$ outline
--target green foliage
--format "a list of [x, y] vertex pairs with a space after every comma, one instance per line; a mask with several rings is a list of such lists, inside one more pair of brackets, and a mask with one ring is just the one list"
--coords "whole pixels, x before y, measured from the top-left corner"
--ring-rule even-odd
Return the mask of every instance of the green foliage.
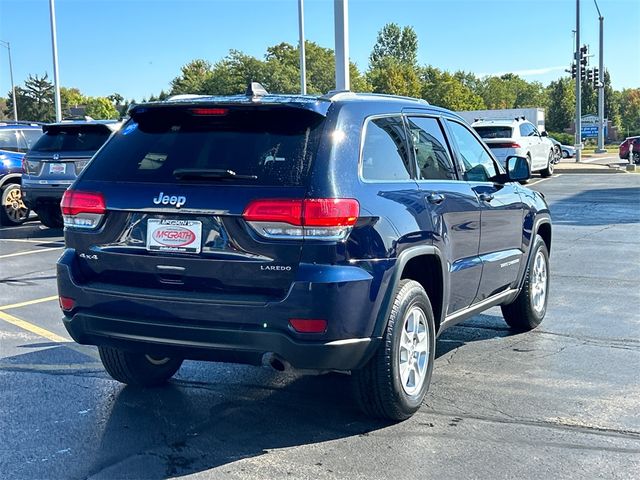
[[[51, 82], [49, 82], [47, 74], [41, 77], [37, 75], [29, 75], [23, 86], [25, 87], [15, 86], [18, 114], [19, 119], [24, 120], [33, 121], [52, 122], [55, 118], [54, 97], [54, 88]], [[5, 111], [5, 114], [12, 117], [14, 97], [10, 91]]]
[[85, 115], [89, 116], [96, 120], [101, 119], [115, 119], [119, 118], [120, 114], [111, 101], [106, 97], [90, 97], [85, 99]]
[[640, 88], [630, 88], [628, 89], [623, 89], [620, 93], [620, 110], [622, 131], [623, 135], [631, 135], [640, 133]]
[[412, 27], [406, 26], [401, 29], [396, 23], [387, 23], [378, 33], [377, 39], [370, 57], [370, 66], [372, 69], [380, 66], [385, 59], [392, 58], [401, 64], [415, 67], [417, 64], [418, 41], [416, 32]]
[[456, 111], [467, 110], [476, 110], [486, 108], [483, 100], [479, 95], [473, 92], [471, 88], [464, 83], [460, 75], [456, 76], [432, 66], [422, 68], [421, 77], [422, 88], [421, 97], [428, 101], [429, 103]]
[[171, 83], [171, 94], [202, 94], [207, 93], [205, 86], [213, 74], [210, 63], [205, 60], [200, 59], [196, 59], [181, 67], [181, 75], [173, 79]]
[[548, 108], [546, 114], [546, 129], [553, 131], [562, 131], [569, 128], [575, 116], [575, 98], [574, 81], [567, 77], [563, 77], [553, 82], [547, 87], [548, 103]]
[[419, 97], [421, 93], [421, 84], [417, 69], [410, 65], [402, 63], [394, 57], [386, 57], [377, 62], [376, 66], [371, 68], [367, 74], [367, 80], [371, 85], [374, 92], [408, 96], [415, 97]]
[[547, 130], [548, 135], [553, 138], [560, 142], [561, 144], [566, 145], [570, 145], [570, 146], [574, 144], [574, 135], [568, 133], [562, 132], [554, 132]]

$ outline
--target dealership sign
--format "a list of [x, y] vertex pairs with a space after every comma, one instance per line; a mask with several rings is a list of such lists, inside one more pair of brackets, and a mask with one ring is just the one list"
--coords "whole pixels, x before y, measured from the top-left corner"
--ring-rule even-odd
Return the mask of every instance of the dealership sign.
[[[592, 114], [582, 116], [581, 124], [582, 122], [581, 134], [582, 138], [598, 138], [599, 119], [598, 115]], [[607, 133], [607, 119], [604, 119], [604, 135], [606, 139]]]

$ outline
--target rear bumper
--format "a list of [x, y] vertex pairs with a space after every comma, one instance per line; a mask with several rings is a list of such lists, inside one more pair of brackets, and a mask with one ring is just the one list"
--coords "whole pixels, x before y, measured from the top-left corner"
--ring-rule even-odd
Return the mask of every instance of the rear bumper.
[[22, 197], [28, 208], [36, 211], [38, 206], [54, 204], [59, 206], [61, 200], [64, 193], [73, 181], [67, 181], [59, 183], [52, 182], [48, 184], [38, 184], [32, 181], [28, 181], [23, 178], [21, 183]]
[[[81, 344], [106, 345], [133, 351], [178, 356], [185, 358], [239, 363], [260, 364], [265, 353], [273, 353], [297, 369], [330, 370], [353, 370], [364, 366], [378, 346], [380, 339], [372, 337], [378, 307], [371, 299], [372, 277], [357, 267], [343, 267], [338, 277], [306, 275], [304, 280], [296, 279], [285, 299], [276, 302], [256, 303], [239, 303], [179, 297], [176, 293], [169, 299], [166, 292], [147, 293], [131, 292], [127, 287], [106, 289], [92, 283], [83, 283], [75, 249], [66, 249], [57, 264], [59, 294], [74, 299], [76, 307], [64, 317], [64, 325], [74, 340]], [[289, 318], [327, 319], [328, 329], [322, 334], [297, 333], [289, 325]]]

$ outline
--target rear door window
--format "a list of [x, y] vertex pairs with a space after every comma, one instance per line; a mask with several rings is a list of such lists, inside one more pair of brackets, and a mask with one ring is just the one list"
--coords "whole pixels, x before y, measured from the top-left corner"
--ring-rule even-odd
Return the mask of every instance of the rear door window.
[[[161, 112], [135, 117], [125, 125], [97, 155], [84, 172], [82, 178], [86, 180], [97, 180], [152, 183], [201, 182], [215, 183], [227, 180], [237, 184], [280, 186], [299, 186], [305, 184], [321, 131], [324, 117], [309, 111], [289, 109], [269, 110], [230, 110], [224, 115], [208, 117], [193, 117], [181, 112]], [[176, 172], [184, 170], [198, 172], [230, 172], [227, 177], [213, 178], [209, 176], [181, 176]]]
[[397, 181], [410, 180], [412, 176], [410, 165], [411, 161], [408, 152], [407, 136], [405, 130], [404, 123], [401, 116], [388, 116], [390, 117], [375, 118], [368, 121], [366, 125], [362, 156], [362, 177], [367, 180]]
[[421, 180], [435, 180], [442, 179], [451, 180], [456, 179], [454, 168], [447, 148], [445, 139], [439, 122], [436, 118], [426, 117], [408, 117], [408, 125], [411, 141], [417, 164], [417, 178]]

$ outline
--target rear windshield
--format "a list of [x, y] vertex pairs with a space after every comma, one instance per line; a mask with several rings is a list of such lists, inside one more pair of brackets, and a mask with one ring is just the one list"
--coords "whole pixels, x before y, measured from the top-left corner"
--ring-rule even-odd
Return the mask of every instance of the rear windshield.
[[474, 129], [478, 134], [481, 138], [485, 139], [502, 138], [511, 138], [512, 134], [512, 128], [504, 126], [480, 126], [478, 127], [474, 127]]
[[60, 127], [50, 127], [40, 138], [32, 148], [32, 151], [41, 152], [94, 152], [100, 148], [108, 138], [111, 132], [107, 127], [101, 126], [64, 126]]
[[[81, 177], [87, 180], [157, 183], [196, 182], [283, 186], [305, 185], [321, 131], [323, 117], [310, 111], [289, 109], [259, 110], [255, 109], [231, 110], [220, 116], [192, 116], [187, 110], [151, 113], [136, 116], [123, 127], [94, 159]], [[234, 174], [217, 178], [209, 176], [176, 176], [175, 170], [194, 169], [194, 171], [229, 172]]]

